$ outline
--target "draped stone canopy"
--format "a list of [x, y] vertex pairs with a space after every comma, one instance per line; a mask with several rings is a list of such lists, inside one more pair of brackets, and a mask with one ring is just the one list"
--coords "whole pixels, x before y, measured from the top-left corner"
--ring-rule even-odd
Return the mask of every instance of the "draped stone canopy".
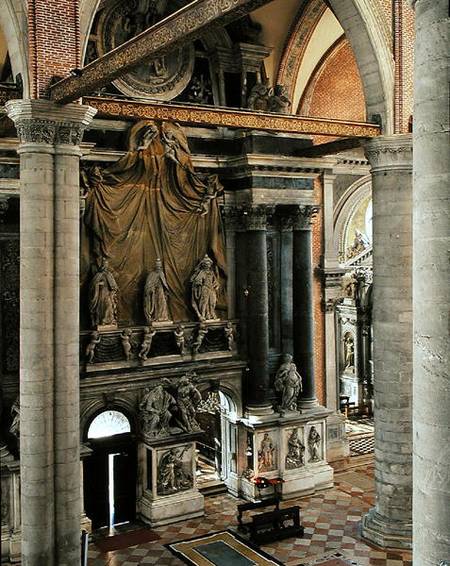
[[[106, 258], [119, 287], [118, 317], [120, 324], [140, 324], [143, 320], [143, 293], [146, 277], [155, 267], [156, 259], [161, 259], [169, 290], [168, 303], [171, 320], [191, 320], [195, 318], [190, 302], [190, 277], [198, 262], [207, 254], [213, 259], [221, 284], [220, 297], [224, 297], [226, 265], [223, 233], [217, 198], [222, 189], [217, 176], [202, 177], [194, 171], [186, 137], [179, 124], [167, 123], [159, 125], [151, 121], [141, 121], [130, 129], [128, 154], [106, 169], [95, 166], [83, 173], [83, 180], [87, 190], [86, 205], [82, 230], [81, 265], [81, 282], [83, 299], [86, 313], [86, 288], [104, 257]], [[217, 308], [223, 317], [225, 307], [223, 298]]]

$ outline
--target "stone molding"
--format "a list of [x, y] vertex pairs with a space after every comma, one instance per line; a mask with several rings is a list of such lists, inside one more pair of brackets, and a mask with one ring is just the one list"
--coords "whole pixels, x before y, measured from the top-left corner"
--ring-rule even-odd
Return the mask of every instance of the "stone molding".
[[8, 101], [5, 106], [9, 118], [15, 123], [19, 140], [23, 144], [65, 145], [78, 146], [81, 142], [84, 131], [89, 125], [97, 111], [91, 107], [74, 104], [60, 106], [46, 100], [39, 99], [35, 100], [16, 100]]
[[412, 155], [413, 151], [412, 144], [412, 134], [398, 134], [389, 136], [381, 136], [366, 143], [365, 148], [365, 153], [370, 164], [372, 173], [390, 171], [412, 171]]
[[304, 206], [299, 206], [294, 213], [293, 220], [293, 230], [309, 230], [312, 228], [312, 224], [320, 209], [319, 205], [306, 205]]
[[243, 209], [243, 216], [245, 220], [245, 226], [247, 231], [259, 231], [267, 229], [267, 223], [271, 216], [273, 215], [275, 207], [271, 206], [263, 205], [257, 205], [255, 206], [250, 206]]

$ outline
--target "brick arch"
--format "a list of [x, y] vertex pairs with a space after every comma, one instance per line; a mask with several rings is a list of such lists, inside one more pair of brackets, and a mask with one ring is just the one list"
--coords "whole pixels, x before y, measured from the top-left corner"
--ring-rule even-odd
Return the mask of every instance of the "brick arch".
[[27, 9], [24, 0], [4, 0], [0, 14], [0, 26], [5, 37], [10, 58], [13, 74], [15, 76], [20, 73], [22, 77], [24, 90], [23, 95], [26, 99], [29, 95], [29, 78], [28, 55]]
[[335, 42], [318, 63], [306, 87], [299, 104], [298, 113], [307, 116], [315, 116], [357, 121], [366, 121], [366, 106], [363, 87], [351, 46], [344, 36]]

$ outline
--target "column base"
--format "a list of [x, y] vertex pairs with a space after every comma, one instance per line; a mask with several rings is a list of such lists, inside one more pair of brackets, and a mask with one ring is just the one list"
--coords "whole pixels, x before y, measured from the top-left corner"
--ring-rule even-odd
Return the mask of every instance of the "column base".
[[412, 523], [403, 523], [399, 521], [389, 520], [377, 513], [375, 509], [371, 509], [362, 519], [361, 528], [361, 533], [362, 537], [372, 543], [384, 548], [392, 548], [411, 549], [412, 543]]
[[247, 406], [245, 411], [247, 418], [252, 419], [253, 417], [257, 418], [260, 417], [264, 417], [274, 415], [274, 410], [272, 404], [268, 403], [268, 404], [257, 405]]
[[311, 409], [319, 406], [319, 403], [316, 397], [311, 399], [300, 399], [300, 408], [301, 410], [306, 409]]

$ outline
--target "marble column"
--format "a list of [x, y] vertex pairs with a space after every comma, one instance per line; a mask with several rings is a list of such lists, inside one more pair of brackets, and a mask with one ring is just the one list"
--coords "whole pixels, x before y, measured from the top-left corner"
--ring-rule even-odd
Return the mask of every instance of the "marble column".
[[374, 229], [373, 280], [374, 384], [375, 453], [376, 506], [363, 518], [362, 533], [365, 538], [383, 547], [411, 547], [412, 457], [411, 413], [412, 393], [412, 146], [410, 134], [377, 137], [366, 145], [366, 153], [371, 166], [373, 193]]
[[294, 350], [293, 337], [293, 219], [293, 215], [288, 212], [282, 212], [279, 217], [280, 227], [281, 247], [280, 270], [280, 296], [281, 318], [281, 338], [282, 352], [292, 354]]
[[314, 326], [313, 303], [313, 279], [312, 256], [312, 228], [311, 223], [313, 216], [317, 211], [317, 206], [302, 206], [297, 209], [294, 222], [293, 241], [293, 315], [294, 337], [294, 358], [303, 379], [303, 390], [301, 395], [300, 408], [305, 409], [312, 408], [318, 405], [315, 388], [314, 363]]
[[428, 566], [450, 563], [450, 382], [449, 351], [450, 267], [449, 259], [450, 241], [450, 105], [450, 24], [448, 0], [416, 0], [415, 5], [416, 20], [413, 142], [414, 146], [413, 173], [413, 317], [414, 334], [413, 351], [413, 466], [414, 472], [413, 495], [413, 564]]
[[246, 230], [247, 264], [247, 313], [248, 353], [250, 374], [247, 390], [247, 410], [249, 415], [260, 416], [268, 415], [274, 413], [270, 399], [270, 385], [268, 361], [269, 338], [268, 296], [267, 263], [267, 245], [266, 238], [268, 209], [264, 204], [247, 208], [244, 212]]
[[79, 309], [79, 178], [78, 163], [80, 154], [79, 145], [83, 132], [95, 114], [95, 109], [75, 104], [62, 107], [44, 100], [17, 100], [6, 103], [7, 114], [15, 123], [19, 138], [21, 198], [20, 239], [21, 270], [20, 277], [20, 371], [22, 520], [22, 566], [70, 566], [79, 562], [80, 550], [79, 404], [78, 329]]

